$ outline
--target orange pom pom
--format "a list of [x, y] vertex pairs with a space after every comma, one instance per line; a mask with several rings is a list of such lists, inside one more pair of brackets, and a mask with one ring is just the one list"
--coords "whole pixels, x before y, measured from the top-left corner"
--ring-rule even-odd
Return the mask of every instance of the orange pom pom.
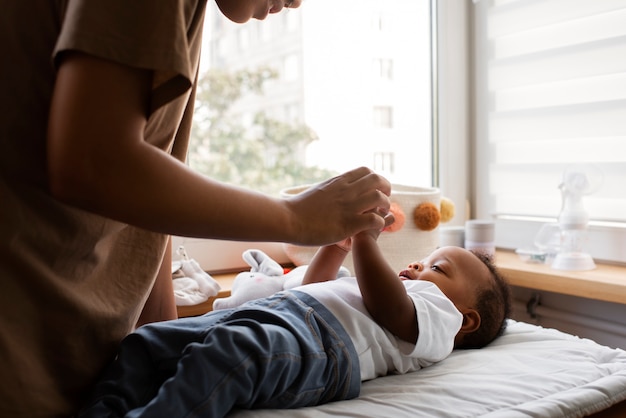
[[392, 202], [390, 206], [389, 212], [393, 214], [395, 220], [392, 224], [388, 226], [383, 229], [384, 232], [395, 232], [400, 230], [404, 226], [406, 218], [405, 214], [400, 205], [394, 202]]
[[428, 231], [435, 229], [438, 225], [440, 221], [440, 212], [438, 207], [432, 203], [426, 202], [417, 206], [414, 211], [413, 216], [414, 222], [418, 229]]

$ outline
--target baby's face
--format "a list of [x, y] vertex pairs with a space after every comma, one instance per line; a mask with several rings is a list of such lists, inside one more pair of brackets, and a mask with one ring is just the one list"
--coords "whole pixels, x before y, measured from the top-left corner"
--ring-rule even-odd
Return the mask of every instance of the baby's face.
[[443, 247], [436, 250], [422, 261], [411, 263], [406, 270], [400, 271], [399, 276], [401, 280], [423, 280], [432, 282], [451, 300], [460, 311], [466, 308], [474, 308], [476, 289], [487, 283], [490, 277], [490, 272], [486, 265], [472, 253], [460, 247]]
[[284, 8], [296, 8], [300, 6], [302, 0], [215, 0], [221, 12], [230, 20], [237, 23], [244, 23], [253, 18], [259, 20], [263, 20], [271, 13], [278, 13]]

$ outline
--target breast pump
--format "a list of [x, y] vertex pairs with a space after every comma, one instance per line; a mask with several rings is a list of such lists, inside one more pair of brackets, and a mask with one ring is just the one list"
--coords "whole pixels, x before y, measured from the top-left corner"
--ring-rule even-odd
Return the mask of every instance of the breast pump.
[[552, 268], [562, 270], [590, 270], [596, 267], [592, 257], [587, 253], [583, 251], [587, 237], [588, 214], [583, 205], [583, 196], [591, 193], [593, 189], [589, 174], [584, 170], [565, 170], [560, 187], [562, 198], [562, 206], [558, 221], [560, 232], [560, 248], [552, 263]]

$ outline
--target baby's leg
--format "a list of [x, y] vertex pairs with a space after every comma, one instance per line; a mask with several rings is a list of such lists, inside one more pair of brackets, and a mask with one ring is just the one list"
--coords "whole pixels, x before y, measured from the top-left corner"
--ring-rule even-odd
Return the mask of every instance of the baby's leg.
[[124, 417], [128, 411], [144, 406], [154, 398], [163, 382], [175, 374], [178, 363], [186, 346], [193, 342], [203, 341], [207, 327], [221, 319], [229, 310], [214, 312], [202, 317], [188, 318], [151, 324], [142, 327], [125, 338], [120, 345], [117, 358], [109, 367], [91, 395], [86, 407], [80, 413], [79, 417]]
[[190, 345], [179, 363], [179, 367], [175, 376], [164, 383], [157, 397], [144, 407], [131, 412], [130, 416], [147, 417], [203, 416], [212, 417], [223, 417], [235, 406], [250, 408], [256, 404], [271, 399], [278, 394], [282, 394], [300, 376], [303, 360], [298, 341], [288, 330], [276, 325], [261, 324], [252, 320], [242, 319], [214, 327], [208, 334], [205, 343]]
[[292, 408], [322, 403], [354, 396], [358, 393], [359, 377], [356, 354], [345, 346], [344, 338], [326, 324], [313, 308], [295, 300], [293, 296], [277, 296], [256, 304], [247, 304], [245, 309], [237, 310], [210, 329], [203, 342], [190, 344], [186, 349], [175, 375], [163, 384], [157, 396], [149, 404], [130, 413], [128, 417], [225, 416], [233, 407], [248, 408]]

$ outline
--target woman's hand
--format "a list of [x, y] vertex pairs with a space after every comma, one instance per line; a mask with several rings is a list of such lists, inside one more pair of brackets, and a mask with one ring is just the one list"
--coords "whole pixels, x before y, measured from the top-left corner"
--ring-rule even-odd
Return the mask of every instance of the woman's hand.
[[390, 206], [389, 195], [391, 191], [391, 185], [386, 179], [367, 168], [361, 167], [326, 181], [313, 186], [305, 191], [288, 199], [287, 202], [291, 209], [294, 228], [296, 232], [296, 242], [311, 245], [325, 244], [329, 242], [337, 242], [365, 230], [382, 230], [385, 226], [385, 218]]

